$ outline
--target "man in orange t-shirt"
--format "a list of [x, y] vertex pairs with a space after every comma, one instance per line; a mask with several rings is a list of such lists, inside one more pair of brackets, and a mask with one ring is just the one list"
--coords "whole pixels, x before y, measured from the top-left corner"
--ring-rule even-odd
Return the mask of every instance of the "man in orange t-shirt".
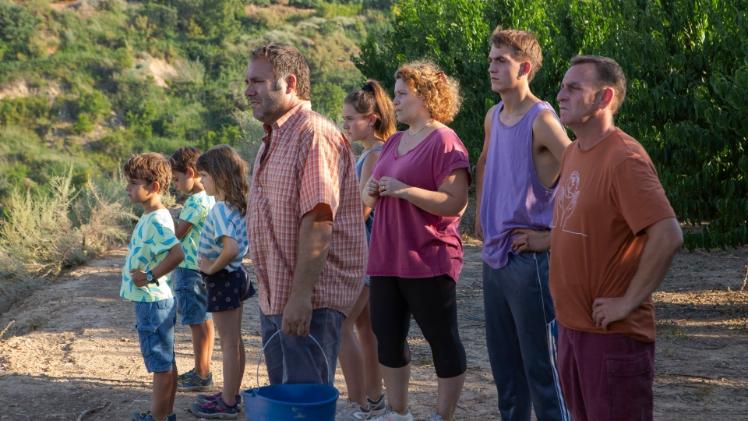
[[675, 253], [682, 246], [682, 233], [649, 156], [639, 143], [614, 125], [613, 117], [624, 100], [626, 83], [622, 69], [613, 59], [596, 56], [578, 56], [572, 60], [557, 96], [560, 108], [560, 121], [575, 133], [577, 141], [564, 152], [556, 197], [551, 237], [550, 286], [559, 324], [558, 353], [559, 373], [564, 396], [575, 421], [596, 420], [651, 420], [653, 410], [652, 387], [654, 371], [655, 322], [651, 294], [661, 283]]

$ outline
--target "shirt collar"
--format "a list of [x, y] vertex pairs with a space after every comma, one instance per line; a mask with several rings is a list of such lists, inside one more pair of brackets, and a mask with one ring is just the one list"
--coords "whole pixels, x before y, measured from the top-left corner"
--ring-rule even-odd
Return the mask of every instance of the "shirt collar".
[[272, 130], [281, 128], [289, 119], [297, 113], [301, 111], [311, 110], [311, 102], [307, 100], [302, 100], [300, 103], [290, 109], [284, 114], [280, 117], [271, 125], [263, 124], [266, 133], [272, 132]]

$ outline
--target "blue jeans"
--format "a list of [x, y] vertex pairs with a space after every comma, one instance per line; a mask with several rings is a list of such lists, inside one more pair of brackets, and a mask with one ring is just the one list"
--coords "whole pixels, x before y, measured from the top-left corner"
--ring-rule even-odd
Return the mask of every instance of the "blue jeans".
[[180, 320], [183, 325], [198, 325], [211, 318], [211, 313], [207, 312], [208, 300], [208, 294], [206, 285], [199, 271], [178, 267], [173, 273], [178, 312], [181, 316]]
[[322, 347], [322, 351], [310, 337], [290, 336], [281, 332], [270, 340], [273, 335], [282, 328], [282, 315], [266, 315], [261, 313], [260, 318], [265, 359], [271, 384], [294, 384], [298, 383], [325, 384], [333, 385], [337, 359], [341, 342], [341, 326], [345, 317], [341, 312], [327, 308], [313, 310], [311, 324], [310, 333]]
[[553, 420], [566, 420], [570, 418], [562, 396], [556, 363], [556, 340], [555, 315], [548, 285], [548, 252], [537, 253], [510, 254], [506, 267], [494, 269], [484, 263], [483, 270], [484, 306], [486, 326], [486, 339], [493, 376], [498, 390], [501, 419], [507, 421], [529, 421], [532, 404], [538, 421]]
[[175, 362], [174, 351], [174, 334], [176, 319], [176, 306], [173, 298], [152, 302], [134, 302], [134, 309], [137, 329], [141, 351], [148, 372], [167, 372], [171, 370]]

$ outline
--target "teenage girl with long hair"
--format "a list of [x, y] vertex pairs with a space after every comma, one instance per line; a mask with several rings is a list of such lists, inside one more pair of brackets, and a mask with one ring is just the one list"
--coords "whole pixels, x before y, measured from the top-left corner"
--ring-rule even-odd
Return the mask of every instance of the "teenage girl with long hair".
[[[365, 286], [342, 326], [342, 339], [339, 359], [347, 387], [348, 401], [342, 406], [336, 420], [360, 420], [381, 414], [386, 410], [382, 386], [382, 376], [377, 356], [377, 342], [372, 330], [369, 312], [369, 277], [364, 277]], [[372, 172], [381, 152], [384, 143], [395, 131], [395, 119], [393, 106], [389, 97], [380, 84], [374, 80], [368, 80], [361, 88], [348, 94], [344, 101], [343, 111], [344, 129], [350, 140], [360, 142], [365, 147], [356, 163], [356, 174], [363, 189]], [[366, 229], [367, 241], [370, 235], [374, 216], [371, 208], [364, 205], [363, 213]]]

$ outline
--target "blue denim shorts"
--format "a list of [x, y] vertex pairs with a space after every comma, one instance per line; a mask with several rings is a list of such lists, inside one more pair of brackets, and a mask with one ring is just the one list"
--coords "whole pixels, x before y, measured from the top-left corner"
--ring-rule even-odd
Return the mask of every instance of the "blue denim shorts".
[[141, 351], [148, 372], [166, 372], [171, 370], [175, 362], [174, 351], [174, 329], [176, 321], [176, 306], [173, 298], [152, 302], [134, 302], [134, 307], [136, 322], [136, 329], [138, 333]]
[[207, 311], [208, 305], [208, 294], [206, 286], [202, 276], [199, 271], [178, 267], [173, 272], [177, 305], [177, 310], [180, 315], [180, 320], [183, 325], [198, 325], [211, 318], [211, 314]]

